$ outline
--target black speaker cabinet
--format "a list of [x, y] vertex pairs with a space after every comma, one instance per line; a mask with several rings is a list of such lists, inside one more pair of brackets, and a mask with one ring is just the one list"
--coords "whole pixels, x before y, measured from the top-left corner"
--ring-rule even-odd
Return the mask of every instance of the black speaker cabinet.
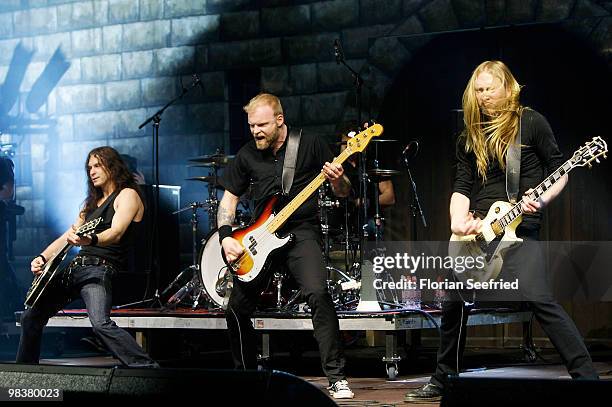
[[440, 407], [449, 407], [468, 406], [472, 407], [535, 406], [573, 406], [588, 405], [589, 403], [606, 404], [612, 394], [612, 381], [594, 380], [550, 379], [526, 378], [478, 378], [454, 377], [449, 379]]
[[[159, 189], [159, 209], [156, 216], [155, 205], [156, 185], [140, 185], [141, 189], [145, 198], [145, 211], [144, 224], [141, 229], [142, 235], [137, 237], [128, 259], [128, 269], [119, 271], [113, 280], [113, 306], [135, 302], [154, 295], [155, 289], [165, 287], [179, 271], [180, 262], [179, 217], [172, 213], [180, 209], [180, 186], [161, 185]], [[159, 232], [159, 242], [158, 247], [154, 247], [154, 230], [157, 225]], [[154, 265], [154, 261], [159, 261], [159, 269], [157, 274]]]
[[195, 369], [148, 369], [100, 368], [7, 364], [0, 364], [0, 388], [51, 389], [63, 389], [64, 401], [114, 399], [122, 399], [131, 401], [190, 400], [199, 405], [213, 406], [220, 405], [233, 406], [243, 402], [252, 405], [277, 406], [314, 406], [331, 407], [337, 405], [322, 390], [300, 378], [280, 371], [250, 371]]

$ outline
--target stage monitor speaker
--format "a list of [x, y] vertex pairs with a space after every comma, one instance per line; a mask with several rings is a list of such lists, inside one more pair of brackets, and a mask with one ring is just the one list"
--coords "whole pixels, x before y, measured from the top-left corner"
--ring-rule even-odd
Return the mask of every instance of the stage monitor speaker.
[[153, 400], [188, 400], [201, 402], [207, 405], [235, 405], [245, 403], [269, 406], [337, 406], [327, 394], [312, 384], [290, 374], [278, 371], [248, 371], [193, 369], [147, 369], [101, 368], [9, 364], [0, 364], [0, 388], [63, 389], [65, 401], [102, 399]]
[[141, 185], [145, 200], [146, 209], [142, 234], [136, 237], [133, 250], [129, 253], [127, 270], [121, 270], [115, 275], [113, 283], [113, 305], [118, 305], [135, 302], [143, 299], [145, 295], [152, 297], [156, 288], [165, 287], [170, 280], [180, 271], [179, 216], [172, 213], [180, 209], [180, 186], [160, 185], [160, 206], [157, 218], [159, 229], [159, 249], [157, 253], [159, 257], [159, 276], [155, 276], [152, 272], [152, 256], [154, 249], [152, 245], [153, 240], [155, 193], [156, 185]]
[[441, 407], [449, 407], [468, 406], [472, 407], [539, 406], [573, 406], [584, 405], [585, 403], [608, 399], [612, 393], [612, 381], [591, 380], [553, 379], [525, 378], [491, 378], [453, 377], [448, 380], [445, 393], [441, 402]]

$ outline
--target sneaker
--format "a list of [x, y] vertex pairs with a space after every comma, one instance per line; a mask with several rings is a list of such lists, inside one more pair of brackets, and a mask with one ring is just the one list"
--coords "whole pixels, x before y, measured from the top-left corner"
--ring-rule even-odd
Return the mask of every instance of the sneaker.
[[351, 399], [354, 397], [354, 393], [350, 389], [347, 380], [339, 380], [328, 387], [331, 396], [335, 399]]
[[442, 388], [432, 383], [429, 383], [406, 394], [404, 401], [410, 403], [417, 403], [438, 402], [442, 399]]

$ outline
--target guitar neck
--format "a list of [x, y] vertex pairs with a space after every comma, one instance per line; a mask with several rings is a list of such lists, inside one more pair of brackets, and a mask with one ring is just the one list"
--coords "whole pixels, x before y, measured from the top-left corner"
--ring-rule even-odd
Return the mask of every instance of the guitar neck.
[[61, 250], [57, 252], [57, 254], [52, 258], [54, 259], [58, 258], [63, 259], [72, 246], [71, 244], [67, 243], [62, 247], [62, 249]]
[[[527, 195], [531, 200], [536, 200], [540, 197], [555, 184], [561, 179], [563, 175], [568, 174], [574, 167], [571, 159], [568, 160], [555, 171], [551, 174], [543, 181], [539, 185], [535, 187], [531, 193]], [[522, 199], [516, 203], [509, 212], [500, 219], [500, 224], [503, 229], [517, 218], [523, 214], [521, 204], [523, 201]]]
[[[268, 231], [271, 233], [275, 233], [289, 218], [293, 214], [326, 180], [325, 175], [321, 172], [294, 198], [277, 214], [267, 227]], [[352, 154], [346, 149], [337, 156], [332, 162], [336, 164], [341, 164]]]

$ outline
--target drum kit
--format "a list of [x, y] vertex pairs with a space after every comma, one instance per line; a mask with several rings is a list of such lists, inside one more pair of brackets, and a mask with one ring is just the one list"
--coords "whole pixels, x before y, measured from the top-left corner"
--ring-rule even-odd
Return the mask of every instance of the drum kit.
[[[228, 299], [225, 295], [226, 287], [230, 279], [229, 271], [221, 255], [222, 249], [218, 236], [216, 217], [219, 205], [218, 191], [223, 189], [219, 181], [219, 171], [228, 165], [235, 156], [226, 155], [218, 150], [215, 154], [200, 156], [189, 159], [189, 167], [209, 168], [209, 175], [189, 177], [185, 180], [207, 184], [208, 198], [202, 202], [193, 202], [173, 213], [191, 212], [190, 222], [192, 235], [192, 264], [180, 273], [164, 292], [176, 291], [166, 302], [166, 307], [190, 304], [193, 309], [200, 307], [211, 309], [224, 308]], [[364, 220], [357, 212], [362, 209], [354, 201], [359, 200], [374, 206], [368, 213], [373, 213], [374, 228], [373, 238], [382, 240], [382, 228], [384, 221], [378, 199], [378, 194], [374, 193], [372, 203], [365, 196], [367, 192], [359, 189], [363, 198], [335, 198], [327, 182], [318, 190], [318, 200], [325, 266], [328, 273], [328, 288], [337, 309], [348, 310], [355, 309], [359, 299], [362, 250], [364, 244], [361, 234], [368, 235], [362, 224]], [[262, 298], [269, 297], [270, 301], [264, 301], [264, 306], [268, 309], [279, 311], [308, 309], [299, 303], [300, 294], [286, 273], [275, 272], [271, 279], [271, 283], [262, 294]], [[373, 166], [361, 172], [369, 189], [378, 191], [378, 184], [400, 173], [395, 170], [378, 168], [378, 143], [393, 143], [397, 140], [375, 140], [375, 151]], [[237, 210], [234, 228], [246, 226], [250, 218], [252, 206], [248, 196], [241, 198], [242, 209]], [[198, 238], [198, 212], [201, 208], [207, 212], [209, 233], [199, 243]], [[338, 146], [344, 142], [333, 143]]]

